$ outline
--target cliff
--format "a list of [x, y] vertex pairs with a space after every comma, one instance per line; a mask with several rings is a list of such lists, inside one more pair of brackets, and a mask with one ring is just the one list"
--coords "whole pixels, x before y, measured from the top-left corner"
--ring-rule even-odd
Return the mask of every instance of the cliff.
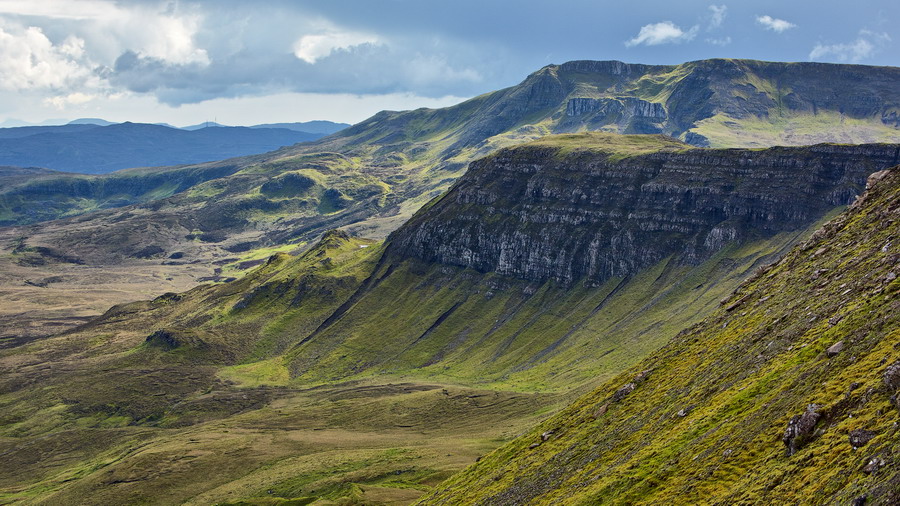
[[890, 505], [900, 502], [900, 468], [897, 464], [900, 408], [900, 304], [900, 254], [896, 240], [900, 227], [900, 167], [873, 174], [872, 186], [865, 196], [774, 265], [761, 270], [722, 302], [721, 307], [700, 323], [685, 330], [663, 348], [508, 445], [501, 447], [444, 484], [421, 504], [856, 504]]
[[772, 148], [764, 150], [733, 150], [692, 149], [661, 137], [621, 137], [599, 133], [546, 138], [520, 147], [506, 149], [473, 163], [468, 173], [443, 198], [420, 213], [390, 238], [390, 254], [505, 274], [536, 281], [551, 279], [569, 283], [586, 278], [598, 284], [614, 277], [627, 277], [672, 255], [679, 263], [694, 265], [710, 257], [727, 243], [803, 228], [833, 207], [850, 204], [859, 195], [869, 174], [897, 163], [900, 149], [897, 145], [822, 145], [800, 148]]

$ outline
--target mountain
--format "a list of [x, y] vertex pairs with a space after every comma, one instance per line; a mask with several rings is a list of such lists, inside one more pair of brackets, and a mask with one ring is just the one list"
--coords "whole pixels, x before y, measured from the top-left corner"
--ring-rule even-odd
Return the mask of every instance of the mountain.
[[[471, 161], [500, 149], [552, 133], [594, 129], [633, 131], [656, 125], [666, 133], [699, 143], [688, 134], [705, 135], [708, 141], [749, 145], [835, 140], [845, 142], [899, 138], [890, 118], [897, 102], [896, 68], [849, 65], [771, 63], [742, 60], [708, 60], [673, 66], [634, 65], [617, 62], [574, 62], [542, 68], [515, 86], [483, 95], [449, 108], [379, 113], [368, 120], [314, 142], [296, 145], [268, 153], [187, 166], [124, 170], [108, 175], [39, 174], [0, 187], [0, 283], [0, 299], [8, 308], [22, 308], [23, 300], [50, 300], [9, 317], [30, 319], [28, 326], [13, 322], [12, 327], [43, 336], [72, 326], [113, 304], [186, 289], [203, 280], [223, 280], [243, 276], [255, 262], [276, 252], [303, 252], [327, 230], [342, 227], [356, 235], [382, 239], [410, 218], [420, 207], [447, 191], [466, 170]], [[634, 99], [657, 104], [624, 111], [626, 102], [636, 107]], [[12, 253], [21, 250], [34, 251], [26, 264]], [[600, 98], [613, 100], [598, 110], [588, 111]], [[719, 124], [718, 137], [707, 130]], [[84, 290], [85, 284], [103, 289]]]
[[102, 119], [98, 118], [78, 118], [80, 119], [73, 120], [68, 123], [68, 125], [75, 125], [82, 124], [102, 126], [110, 126], [116, 123]]
[[658, 351], [513, 442], [497, 450], [441, 486], [422, 504], [479, 504], [712, 503], [897, 504], [900, 499], [900, 470], [897, 466], [900, 375], [900, 326], [897, 234], [900, 229], [900, 166], [874, 175], [865, 196], [774, 265], [761, 269], [721, 303], [721, 307]]
[[[316, 142], [295, 146], [256, 157], [228, 160], [234, 175], [222, 175], [214, 182], [197, 182], [194, 187], [155, 192], [162, 206], [204, 232], [228, 239], [221, 247], [232, 248], [232, 242], [258, 247], [314, 238], [328, 228], [349, 225], [369, 235], [385, 236], [431, 198], [445, 191], [465, 170], [470, 161], [498, 149], [551, 133], [601, 129], [621, 132], [659, 131], [700, 145], [759, 146], [783, 143], [899, 141], [900, 131], [894, 119], [900, 100], [895, 84], [900, 72], [898, 68], [804, 63], [774, 63], [739, 60], [706, 60], [674, 66], [654, 66], [607, 62], [579, 61], [545, 67], [511, 88], [489, 93], [449, 108], [382, 113]], [[95, 188], [108, 186], [103, 178], [77, 184], [86, 190], [70, 195], [25, 185], [2, 190], [0, 200], [8, 225], [75, 215], [85, 211], [145, 202], [146, 187], [138, 181], [122, 185], [113, 202]], [[321, 188], [333, 196], [323, 200], [322, 193], [273, 196], [259, 189], [271, 178], [293, 178], [300, 173], [322, 182]], [[110, 213], [95, 215], [98, 222], [113, 220], [118, 228], [133, 228], [131, 209], [119, 211], [121, 219]], [[198, 196], [213, 194], [219, 198], [198, 205]], [[60, 181], [58, 187], [72, 186], [71, 182]]]
[[[763, 150], [695, 148], [664, 136], [589, 133], [551, 136], [477, 160], [449, 192], [426, 205], [382, 243], [335, 230], [295, 257], [282, 252], [221, 264], [223, 276], [245, 262], [256, 268], [239, 278], [110, 308], [103, 316], [51, 337], [34, 338], [19, 330], [0, 339], [0, 449], [14, 475], [0, 480], [2, 498], [57, 503], [146, 501], [268, 504], [279, 501], [410, 502], [467, 464], [556, 412], [566, 403], [634, 366], [694, 324], [720, 329], [723, 321], [709, 315], [747, 313], [766, 329], [742, 281], [774, 262], [862, 192], [867, 176], [897, 162], [898, 145], [782, 147]], [[822, 253], [818, 241], [801, 251], [844, 263], [816, 276], [805, 266], [780, 289], [777, 311], [806, 306], [806, 285], [841, 275], [827, 290], [864, 289], [882, 273], [869, 264], [886, 257], [843, 238]], [[21, 239], [8, 256], [18, 265], [77, 265], [76, 250], [49, 244], [34, 247]], [[758, 340], [746, 359], [783, 350], [780, 333], [802, 328], [782, 318], [773, 336]], [[317, 190], [309, 171], [267, 187], [269, 193]], [[897, 231], [891, 215], [882, 213], [879, 231], [862, 230], [879, 249]], [[86, 228], [81, 234], [99, 242], [116, 241], [122, 249], [154, 246], [125, 237], [97, 239], [108, 230]], [[710, 357], [709, 367], [725, 365], [744, 375], [755, 371], [745, 363]], [[802, 324], [824, 326], [822, 310], [804, 308]], [[835, 322], [835, 331], [852, 335], [855, 317]], [[655, 371], [638, 386], [669, 383]], [[50, 277], [32, 280], [47, 291], [60, 282]], [[153, 230], [156, 236], [182, 233], [170, 224]], [[860, 350], [848, 341], [843, 360]], [[840, 311], [869, 311], [847, 302]], [[718, 390], [700, 390], [693, 395], [714, 395]], [[150, 214], [144, 224], [160, 223]], [[726, 404], [728, 414], [741, 405]]]
[[157, 125], [123, 123], [104, 126], [75, 124], [57, 127], [24, 127], [0, 130], [0, 163], [15, 166], [38, 166], [61, 171], [88, 173], [104, 173], [131, 167], [198, 163], [267, 151], [283, 146], [318, 139], [321, 135], [282, 129], [253, 129], [241, 127], [206, 129], [190, 132]]
[[71, 124], [69, 125], [39, 126], [26, 126], [20, 127], [0, 128], [0, 139], [18, 139], [28, 137], [39, 134], [51, 134], [72, 133], [85, 132], [97, 128], [98, 125], [88, 124]]
[[263, 124], [250, 126], [249, 128], [281, 128], [305, 132], [328, 135], [332, 134], [351, 126], [350, 124], [319, 120], [317, 121]]
[[185, 126], [180, 128], [182, 130], [192, 131], [199, 130], [207, 128], [229, 128], [229, 126], [227, 125], [220, 124], [214, 121], [213, 122], [207, 121], [199, 124]]
[[[308, 133], [321, 134], [322, 136], [332, 134], [350, 126], [349, 124], [317, 120], [317, 121], [282, 123], [273, 123], [248, 126], [247, 128], [260, 129], [284, 129]], [[197, 130], [210, 127], [228, 127], [224, 125], [214, 122], [205, 122], [199, 124], [182, 127], [183, 130]]]

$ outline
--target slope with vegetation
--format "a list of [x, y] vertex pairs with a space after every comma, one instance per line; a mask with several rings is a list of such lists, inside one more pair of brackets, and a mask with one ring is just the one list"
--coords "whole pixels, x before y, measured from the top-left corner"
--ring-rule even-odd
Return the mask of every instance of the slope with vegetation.
[[499, 449], [439, 487], [423, 504], [596, 504], [723, 503], [896, 504], [900, 499], [898, 416], [900, 412], [900, 310], [900, 256], [896, 239], [900, 230], [900, 167], [873, 175], [866, 195], [777, 263], [760, 270], [721, 303], [721, 308], [680, 334], [666, 346], [515, 441]]
[[[687, 326], [704, 319], [739, 282], [760, 266], [774, 260], [862, 189], [863, 181], [896, 153], [896, 146], [781, 148], [766, 150], [698, 150], [664, 137], [585, 134], [554, 137], [503, 151], [476, 164], [451, 192], [423, 209], [383, 244], [335, 230], [302, 255], [274, 254], [243, 278], [111, 308], [105, 315], [71, 331], [23, 345], [16, 342], [0, 351], [0, 451], [16, 472], [0, 481], [2, 500], [54, 503], [160, 501], [210, 503], [244, 500], [261, 505], [291, 499], [413, 500], [453, 472], [557, 410], [559, 406], [643, 359]], [[530, 262], [460, 263], [457, 258], [498, 259], [489, 240], [467, 245], [471, 254], [459, 257], [461, 235], [452, 231], [465, 224], [481, 223], [483, 237], [523, 237], [518, 250]], [[636, 238], [618, 251], [573, 247], [564, 262], [555, 235], [530, 234], [536, 230], [565, 233], [573, 242], [595, 243], [594, 236]], [[621, 255], [623, 263], [606, 277], [579, 267], [611, 254]], [[623, 262], [639, 246], [641, 262]], [[608, 202], [617, 202], [619, 218], [609, 215]]]

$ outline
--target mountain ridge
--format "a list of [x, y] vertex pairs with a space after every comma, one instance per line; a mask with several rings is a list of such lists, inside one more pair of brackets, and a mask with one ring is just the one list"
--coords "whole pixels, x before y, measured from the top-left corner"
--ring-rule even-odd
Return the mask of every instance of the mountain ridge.
[[23, 127], [11, 129], [0, 129], [0, 163], [13, 166], [39, 166], [64, 172], [77, 172], [90, 174], [105, 173], [125, 168], [192, 164], [267, 151], [286, 145], [315, 140], [325, 135], [276, 128], [258, 129], [239, 127], [227, 127], [189, 131], [164, 126], [125, 122], [106, 126], [81, 124], [49, 127]]

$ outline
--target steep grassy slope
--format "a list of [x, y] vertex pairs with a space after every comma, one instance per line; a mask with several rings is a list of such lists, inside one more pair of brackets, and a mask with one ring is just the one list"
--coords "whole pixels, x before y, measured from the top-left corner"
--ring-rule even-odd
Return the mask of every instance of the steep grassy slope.
[[595, 504], [724, 503], [896, 504], [900, 497], [900, 470], [897, 466], [900, 369], [900, 326], [897, 234], [900, 230], [900, 167], [876, 174], [867, 195], [776, 264], [761, 270], [721, 303], [722, 307], [659, 351], [509, 445], [504, 446], [438, 488], [423, 504]]

